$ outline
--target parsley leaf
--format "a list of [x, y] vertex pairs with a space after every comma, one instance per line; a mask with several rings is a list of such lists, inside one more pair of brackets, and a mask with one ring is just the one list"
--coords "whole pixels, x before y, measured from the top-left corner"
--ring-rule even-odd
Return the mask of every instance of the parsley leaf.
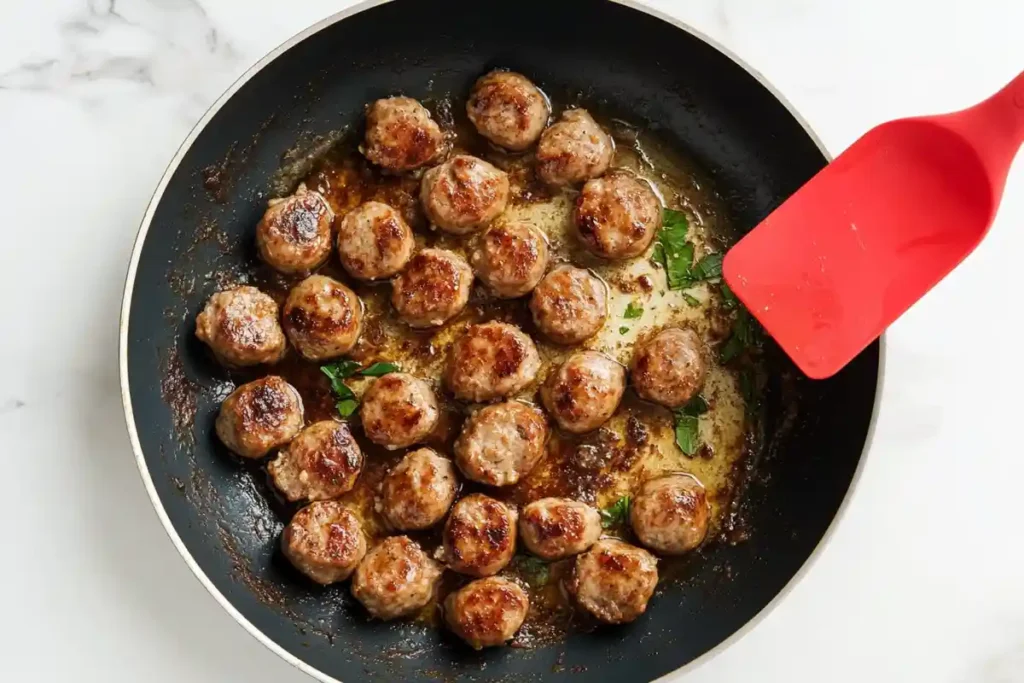
[[336, 408], [341, 417], [349, 417], [355, 413], [359, 406], [358, 400], [354, 398], [347, 398], [336, 403]]
[[538, 588], [542, 587], [548, 583], [550, 575], [549, 565], [539, 558], [525, 555], [517, 556], [516, 565], [523, 579], [533, 587]]
[[625, 326], [621, 326], [619, 329], [619, 335], [623, 335], [630, 331], [629, 330], [630, 328]]
[[631, 501], [630, 496], [626, 495], [621, 497], [611, 505], [600, 510], [600, 514], [602, 522], [602, 528], [607, 529], [625, 523], [629, 515]]
[[709, 408], [705, 399], [698, 395], [693, 398], [684, 406], [675, 412], [675, 442], [682, 452], [688, 456], [694, 455], [700, 446], [699, 431], [699, 416], [707, 412]]
[[399, 367], [395, 364], [387, 362], [377, 362], [359, 371], [360, 376], [373, 377], [379, 377], [391, 373], [399, 371]]
[[693, 245], [686, 241], [688, 229], [688, 223], [684, 213], [668, 209], [663, 209], [663, 225], [658, 234], [657, 243], [654, 253], [654, 259], [664, 267], [668, 283], [669, 289], [682, 289], [692, 284], [691, 269], [694, 252]]
[[627, 306], [623, 315], [624, 319], [636, 319], [641, 317], [644, 310], [643, 306], [638, 303], [631, 301]]
[[755, 342], [755, 333], [751, 317], [747, 311], [741, 308], [738, 312], [730, 336], [720, 350], [719, 355], [721, 363], [727, 363], [742, 354], [745, 349]]
[[704, 257], [693, 267], [691, 275], [696, 280], [706, 280], [721, 277], [722, 271], [723, 254], [719, 253], [710, 253]]
[[353, 376], [360, 368], [360, 364], [353, 360], [345, 359], [321, 366], [321, 371], [326, 375], [333, 380], [338, 379], [343, 379]]
[[722, 280], [720, 289], [724, 307], [727, 309], [732, 309], [736, 308], [739, 302], [735, 294], [724, 280]]
[[683, 292], [682, 297], [686, 303], [692, 307], [699, 307], [701, 303], [700, 300], [685, 292]]

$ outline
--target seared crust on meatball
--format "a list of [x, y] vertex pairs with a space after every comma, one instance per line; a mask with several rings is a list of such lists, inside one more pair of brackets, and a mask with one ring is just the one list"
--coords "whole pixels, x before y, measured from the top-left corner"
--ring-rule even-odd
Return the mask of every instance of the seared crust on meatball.
[[536, 154], [538, 176], [546, 183], [557, 186], [576, 184], [601, 175], [607, 171], [614, 153], [614, 144], [610, 136], [597, 124], [585, 109], [569, 109], [562, 114], [559, 121], [545, 130], [540, 138]]
[[577, 556], [572, 577], [568, 585], [569, 592], [574, 596], [579, 606], [603, 622], [614, 624], [632, 622], [644, 612], [657, 584], [658, 576], [656, 558], [645, 550], [614, 539], [605, 539], [598, 542], [585, 553]]
[[496, 574], [508, 564], [515, 553], [517, 512], [502, 502], [481, 494], [473, 494], [460, 499], [453, 507], [444, 528], [443, 538], [445, 555], [449, 568], [459, 573], [480, 577]]
[[435, 160], [443, 151], [444, 138], [441, 130], [426, 108], [416, 100], [408, 97], [393, 97], [374, 101], [367, 109], [365, 143], [362, 150], [367, 159], [373, 163], [392, 171], [406, 171], [423, 166]]
[[240, 386], [231, 393], [221, 405], [215, 426], [215, 431], [222, 442], [237, 455], [248, 458], [261, 458], [271, 450], [290, 442], [303, 427], [303, 403], [298, 391], [279, 376], [268, 376]]
[[704, 346], [698, 334], [690, 329], [670, 328], [661, 332], [637, 349], [633, 357], [631, 378], [634, 389], [641, 398], [672, 408], [679, 408], [692, 399], [702, 389], [707, 373], [707, 361]]
[[353, 488], [363, 466], [363, 454], [346, 423], [324, 420], [304, 428], [287, 447], [281, 450], [277, 458], [268, 465], [268, 472], [276, 488], [291, 502], [307, 499], [311, 501], [326, 500], [339, 497]]
[[624, 171], [616, 171], [595, 179], [587, 181], [577, 199], [574, 218], [579, 237], [589, 251], [599, 257], [612, 260], [631, 258], [644, 254], [662, 225], [662, 213], [660, 201], [649, 185]]
[[391, 373], [375, 380], [362, 397], [360, 413], [364, 433], [370, 440], [391, 450], [408, 447], [424, 439], [434, 429], [439, 417], [439, 407], [433, 391], [425, 381], [405, 373]]
[[281, 544], [283, 553], [296, 568], [315, 582], [325, 585], [346, 580], [361, 562], [366, 554], [367, 544], [359, 521], [355, 514], [336, 501], [314, 502], [297, 512], [282, 533]]
[[404, 270], [394, 279], [391, 302], [400, 319], [410, 327], [421, 328], [440, 326], [456, 316], [464, 309], [468, 301], [473, 278], [472, 270], [462, 257], [451, 251], [431, 248], [422, 250], [413, 257]]
[[543, 93], [528, 79], [519, 73], [495, 70], [477, 80], [467, 100], [466, 107], [468, 117], [480, 134], [495, 144], [513, 151], [522, 151], [534, 143], [542, 133], [550, 115], [550, 107]]
[[352, 290], [334, 279], [320, 275], [314, 275], [307, 278], [291, 289], [283, 308], [283, 326], [290, 342], [303, 357], [313, 361], [328, 360], [345, 354], [355, 346], [361, 332], [363, 313], [362, 302]]
[[467, 234], [487, 225], [503, 212], [508, 203], [510, 188], [510, 182], [507, 174], [484, 160], [466, 155], [458, 155], [424, 173], [421, 186], [421, 201], [426, 214], [432, 224], [447, 232], [455, 234]]
[[488, 577], [471, 582], [459, 590], [449, 595], [445, 603], [445, 619], [452, 631], [475, 649], [501, 645], [512, 638], [524, 622], [529, 609], [529, 600], [525, 590], [516, 583], [503, 577]]
[[207, 344], [221, 363], [230, 366], [246, 366], [277, 362], [286, 351], [286, 340], [278, 321], [278, 306], [272, 298], [254, 287], [241, 286], [236, 288], [219, 292], [211, 296], [204, 309], [196, 318], [196, 337]]
[[484, 402], [497, 399], [519, 392], [534, 380], [541, 364], [539, 355], [530, 337], [513, 325], [499, 322], [489, 322], [470, 326], [452, 345], [446, 372], [447, 384], [458, 399], [475, 402]]
[[543, 334], [553, 342], [564, 345], [578, 344], [596, 334], [603, 326], [608, 314], [607, 287], [601, 279], [589, 271], [568, 265], [555, 268], [544, 277], [534, 290], [529, 305], [534, 322]]
[[267, 210], [256, 228], [256, 239], [258, 251], [262, 260], [275, 269], [284, 273], [300, 273], [312, 271], [327, 260], [331, 249], [333, 212], [328, 204], [319, 193], [307, 191], [303, 184], [293, 196], [271, 201]]
[[545, 560], [557, 560], [583, 552], [599, 540], [602, 532], [601, 518], [598, 510], [584, 503], [565, 498], [542, 498], [530, 503], [521, 512], [519, 522], [520, 537], [531, 553]]
[[438, 581], [442, 573], [442, 567], [426, 555], [420, 546], [406, 536], [392, 536], [384, 540], [368, 552], [354, 574], [351, 588], [353, 596], [362, 604], [372, 616], [384, 620], [390, 620], [411, 614], [426, 606], [434, 597]]
[[530, 473], [544, 454], [549, 431], [546, 419], [537, 408], [518, 401], [510, 401], [484, 407], [473, 414], [466, 422], [454, 446], [456, 464], [467, 478], [483, 484], [500, 487], [514, 484]]
[[598, 428], [614, 414], [623, 396], [625, 385], [625, 371], [623, 367], [605, 354], [593, 351], [585, 351], [572, 356], [551, 373], [541, 389], [541, 398], [549, 413], [563, 430], [574, 433], [585, 433]]
[[646, 481], [632, 503], [630, 510], [630, 519], [634, 532], [643, 545], [663, 554], [683, 554], [699, 546], [707, 535], [710, 511], [704, 486], [694, 476], [684, 473], [675, 473], [662, 476]]
[[476, 274], [499, 298], [513, 298], [525, 295], [534, 288], [544, 275], [549, 259], [548, 241], [543, 232], [531, 224], [523, 221], [503, 221], [493, 226], [484, 233], [472, 254], [471, 261]]
[[415, 243], [412, 231], [399, 212], [390, 206], [380, 202], [370, 201], [359, 206], [345, 215], [338, 228], [337, 244], [340, 262], [348, 274], [354, 278], [369, 281], [391, 277], [404, 268], [412, 256]]
[[390, 527], [397, 530], [420, 530], [429, 528], [442, 520], [454, 501], [458, 484], [454, 466], [451, 461], [428, 448], [421, 448], [407, 454], [384, 478], [381, 490], [381, 511]]

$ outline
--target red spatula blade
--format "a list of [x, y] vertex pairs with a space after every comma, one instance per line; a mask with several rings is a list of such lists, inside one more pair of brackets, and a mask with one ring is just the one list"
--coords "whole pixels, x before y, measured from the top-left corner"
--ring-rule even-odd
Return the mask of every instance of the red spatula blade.
[[793, 360], [812, 379], [834, 375], [971, 252], [987, 231], [1000, 197], [1010, 163], [1024, 136], [1024, 73], [999, 94], [972, 109], [944, 116], [901, 120], [884, 124], [868, 132], [784, 203], [726, 254], [723, 275], [737, 296]]

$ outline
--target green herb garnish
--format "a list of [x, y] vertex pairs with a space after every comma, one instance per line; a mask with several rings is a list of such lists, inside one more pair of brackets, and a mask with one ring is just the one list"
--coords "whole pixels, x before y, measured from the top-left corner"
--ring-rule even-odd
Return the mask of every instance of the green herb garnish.
[[622, 335], [626, 334], [629, 330], [631, 328], [624, 326], [623, 326], [619, 328], [619, 334]]
[[377, 362], [359, 371], [360, 375], [368, 377], [378, 377], [398, 371], [399, 367], [395, 364], [387, 362]]
[[727, 363], [742, 354], [745, 349], [753, 344], [755, 340], [755, 334], [752, 319], [748, 312], [741, 308], [738, 312], [729, 337], [720, 349], [719, 356], [720, 362]]
[[636, 302], [631, 301], [627, 306], [623, 315], [624, 319], [636, 319], [641, 317], [644, 311], [643, 306]]
[[691, 295], [683, 291], [682, 297], [686, 303], [692, 307], [699, 307], [701, 303], [698, 299]]
[[631, 501], [630, 496], [624, 495], [617, 500], [611, 505], [600, 510], [600, 514], [602, 522], [602, 528], [607, 529], [622, 524], [628, 519]]
[[723, 304], [726, 309], [735, 309], [739, 303], [738, 299], [726, 282], [722, 281], [720, 288]]
[[385, 362], [376, 362], [365, 368], [361, 368], [360, 363], [349, 359], [345, 359], [319, 367], [321, 372], [329, 378], [332, 392], [339, 401], [335, 404], [337, 411], [343, 417], [349, 417], [358, 410], [359, 402], [351, 388], [346, 385], [344, 380], [358, 374], [365, 377], [379, 377], [399, 370], [397, 365]]
[[694, 280], [707, 280], [721, 277], [722, 271], [722, 267], [723, 255], [719, 253], [710, 253], [704, 257], [692, 268], [691, 275]]
[[358, 410], [359, 404], [358, 400], [354, 398], [347, 398], [336, 403], [336, 408], [341, 417], [349, 417], [352, 415]]
[[517, 556], [516, 565], [523, 579], [533, 587], [538, 588], [542, 587], [548, 583], [550, 576], [549, 565], [537, 557], [525, 555]]
[[662, 265], [665, 270], [669, 289], [682, 289], [692, 285], [693, 281], [690, 272], [692, 265], [694, 250], [693, 245], [686, 240], [688, 229], [688, 223], [684, 213], [668, 209], [663, 209], [663, 224], [658, 236], [653, 258]]
[[700, 446], [699, 433], [699, 416], [707, 412], [709, 408], [705, 399], [698, 395], [693, 398], [684, 406], [675, 412], [675, 440], [677, 445], [684, 454], [691, 456], [695, 454]]

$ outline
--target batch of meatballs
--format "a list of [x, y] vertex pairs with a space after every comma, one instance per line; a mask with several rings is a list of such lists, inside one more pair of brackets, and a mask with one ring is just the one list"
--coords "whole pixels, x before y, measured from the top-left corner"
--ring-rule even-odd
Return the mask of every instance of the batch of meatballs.
[[[531, 337], [512, 324], [489, 322], [470, 326], [451, 346], [443, 384], [461, 402], [484, 405], [467, 418], [450, 459], [425, 446], [408, 452], [382, 480], [376, 508], [393, 534], [369, 549], [359, 518], [337, 499], [354, 488], [364, 457], [346, 422], [331, 420], [305, 425], [300, 393], [280, 376], [270, 375], [238, 387], [221, 405], [215, 433], [231, 451], [248, 459], [278, 451], [268, 468], [273, 483], [290, 502], [309, 501], [285, 527], [281, 541], [284, 555], [315, 583], [326, 584], [352, 579], [350, 592], [375, 617], [386, 620], [412, 615], [432, 601], [444, 568], [476, 579], [450, 595], [443, 606], [445, 622], [459, 636], [475, 648], [504, 644], [516, 634], [529, 610], [529, 595], [517, 581], [499, 575], [514, 557], [518, 537], [528, 551], [545, 562], [577, 556], [566, 590], [580, 608], [606, 623], [627, 623], [643, 613], [659, 579], [656, 557], [646, 550], [603, 535], [599, 509], [567, 498], [542, 498], [521, 508], [476, 492], [456, 501], [460, 476], [490, 487], [511, 486], [527, 475], [544, 455], [550, 427], [540, 408], [514, 398], [534, 383], [542, 362]], [[501, 299], [532, 295], [529, 304], [537, 329], [556, 345], [576, 345], [598, 333], [607, 318], [607, 285], [591, 272], [565, 264], [550, 269], [546, 235], [529, 223], [498, 219], [509, 201], [509, 177], [482, 159], [460, 154], [438, 163], [445, 154], [445, 136], [426, 108], [412, 98], [392, 97], [369, 105], [362, 154], [386, 173], [421, 173], [421, 203], [433, 227], [460, 235], [483, 232], [469, 260], [448, 250], [425, 248], [416, 253], [412, 231], [397, 210], [383, 203], [367, 202], [336, 220], [324, 197], [301, 186], [293, 196], [273, 201], [256, 229], [260, 257], [281, 273], [306, 275], [327, 261], [334, 245], [346, 274], [360, 281], [391, 280], [393, 309], [399, 319], [413, 328], [442, 327], [466, 306], [474, 277]], [[624, 170], [610, 170], [613, 140], [584, 109], [570, 109], [549, 127], [550, 105], [541, 91], [521, 74], [495, 70], [477, 81], [466, 104], [469, 118], [481, 135], [509, 152], [536, 146], [536, 174], [554, 187], [581, 186], [574, 216], [580, 239], [596, 256], [613, 261], [645, 253], [661, 225], [661, 202], [647, 184]], [[280, 312], [272, 297], [247, 285], [214, 294], [196, 320], [196, 333], [223, 363], [233, 367], [276, 363], [290, 344], [303, 358], [318, 363], [340, 358], [353, 348], [361, 332], [363, 309], [357, 294], [337, 280], [313, 273], [292, 288]], [[625, 390], [627, 369], [601, 352], [584, 349], [551, 371], [540, 390], [541, 402], [558, 429], [577, 434], [596, 430], [614, 414]], [[677, 473], [648, 480], [635, 493], [629, 518], [636, 539], [659, 554], [680, 554], [696, 548], [707, 534], [709, 509], [703, 485], [689, 474]], [[366, 438], [389, 449], [405, 449], [422, 442], [434, 429], [441, 411], [433, 389], [426, 380], [398, 371], [377, 377], [364, 393], [358, 415]], [[635, 351], [630, 380], [640, 397], [676, 409], [702, 388], [707, 355], [694, 331], [668, 328]], [[433, 558], [405, 533], [443, 524], [443, 545]]]

